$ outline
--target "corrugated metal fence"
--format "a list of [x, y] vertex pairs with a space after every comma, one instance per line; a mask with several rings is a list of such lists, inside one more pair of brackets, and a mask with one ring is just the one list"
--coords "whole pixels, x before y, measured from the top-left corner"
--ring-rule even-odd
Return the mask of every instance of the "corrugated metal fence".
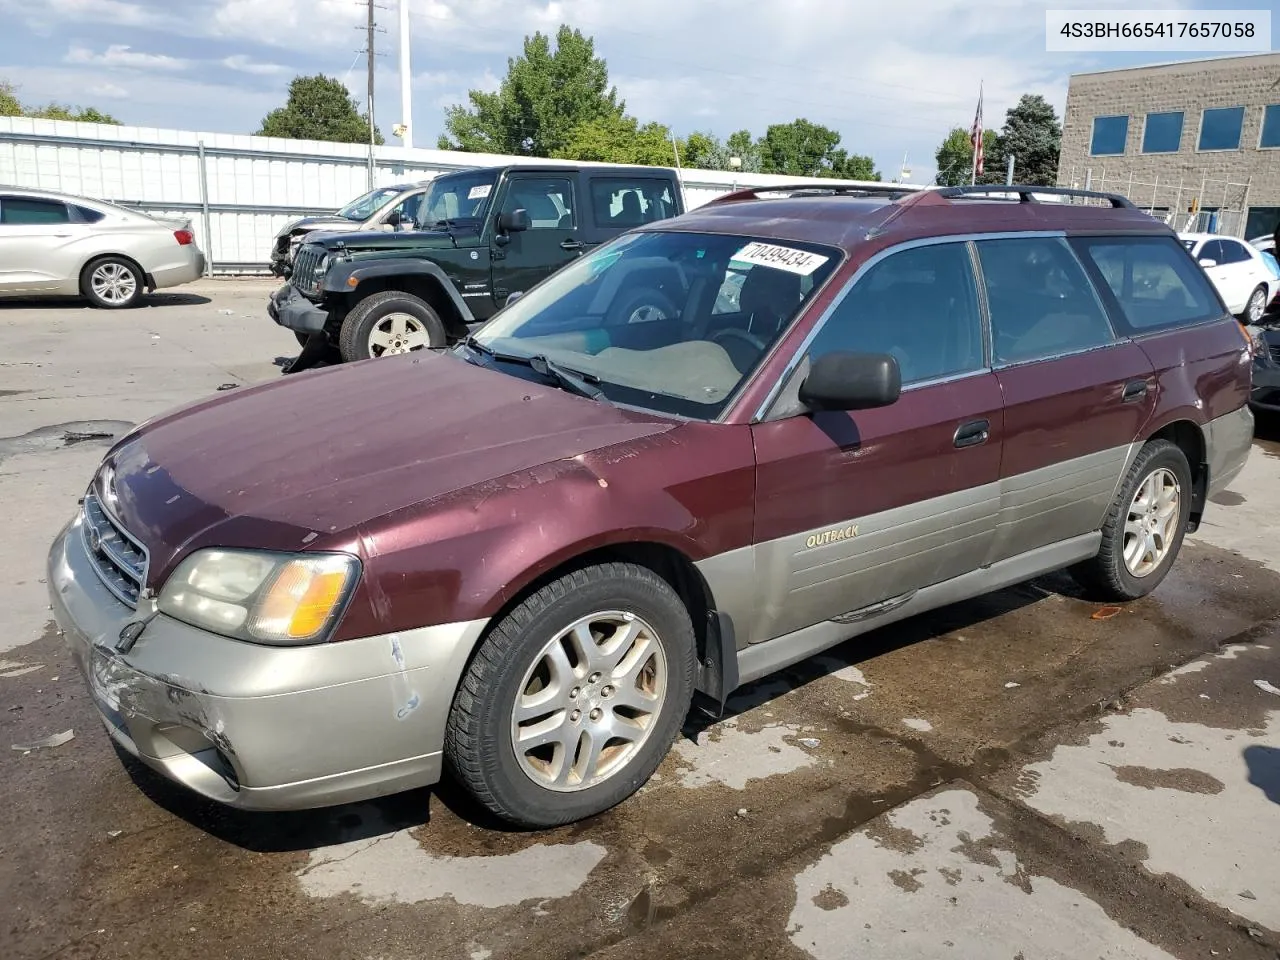
[[[526, 158], [386, 146], [371, 148], [361, 145], [18, 118], [0, 118], [0, 184], [41, 188], [112, 201], [159, 215], [189, 218], [211, 263], [211, 273], [265, 272], [272, 239], [282, 225], [297, 217], [331, 212], [374, 186], [429, 179], [450, 171], [513, 162], [536, 163]], [[682, 179], [687, 207], [693, 208], [734, 189], [802, 182], [825, 184], [848, 182], [714, 171], [683, 170]]]

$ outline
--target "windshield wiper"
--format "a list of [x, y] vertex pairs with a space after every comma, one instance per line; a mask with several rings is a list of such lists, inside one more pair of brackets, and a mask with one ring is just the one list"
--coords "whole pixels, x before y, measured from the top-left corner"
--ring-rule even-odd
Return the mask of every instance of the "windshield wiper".
[[582, 396], [602, 402], [611, 404], [599, 386], [599, 378], [560, 366], [543, 355], [537, 355], [529, 357], [497, 352], [477, 340], [474, 335], [470, 335], [463, 340], [464, 345], [476, 352], [486, 355], [495, 360], [529, 367], [542, 376], [551, 380], [564, 389]]

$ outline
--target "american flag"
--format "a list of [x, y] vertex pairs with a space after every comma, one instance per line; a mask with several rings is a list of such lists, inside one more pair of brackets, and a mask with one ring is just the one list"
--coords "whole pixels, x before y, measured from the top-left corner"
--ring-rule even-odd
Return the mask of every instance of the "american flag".
[[984, 165], [983, 140], [983, 98], [982, 89], [980, 84], [980, 94], [973, 126], [971, 133], [971, 143], [973, 155], [971, 182], [975, 182], [977, 177], [983, 173]]

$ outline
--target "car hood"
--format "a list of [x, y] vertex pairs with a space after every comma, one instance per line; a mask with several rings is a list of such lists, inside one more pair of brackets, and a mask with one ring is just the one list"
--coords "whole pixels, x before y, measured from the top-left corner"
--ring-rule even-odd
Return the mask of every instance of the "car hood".
[[144, 423], [113, 448], [106, 458], [114, 473], [116, 511], [123, 525], [149, 549], [151, 585], [158, 585], [184, 555], [203, 545], [295, 550], [349, 541], [356, 528], [399, 510], [427, 503], [507, 475], [673, 429], [674, 421], [627, 411], [444, 355], [415, 353], [322, 369], [211, 397]]
[[310, 232], [320, 229], [331, 231], [354, 231], [360, 227], [361, 223], [346, 218], [333, 215], [301, 218], [288, 223], [277, 232], [276, 237], [280, 238], [298, 231]]
[[313, 235], [308, 241], [323, 244], [332, 250], [339, 242], [347, 253], [364, 251], [377, 252], [424, 248], [450, 248], [461, 245], [476, 245], [479, 237], [479, 223], [463, 222], [449, 229], [385, 231], [375, 230], [346, 233], [334, 238], [331, 244], [323, 234]]

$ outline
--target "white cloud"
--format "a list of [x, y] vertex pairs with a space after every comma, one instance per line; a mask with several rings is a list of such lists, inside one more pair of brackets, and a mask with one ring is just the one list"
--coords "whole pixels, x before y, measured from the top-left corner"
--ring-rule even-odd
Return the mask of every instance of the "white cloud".
[[129, 91], [115, 84], [105, 82], [92, 85], [87, 90], [88, 95], [95, 98], [110, 99], [125, 99], [130, 96]]
[[109, 68], [119, 68], [150, 71], [176, 71], [185, 69], [190, 62], [167, 55], [136, 52], [129, 45], [113, 44], [100, 54], [85, 46], [73, 45], [64, 58], [65, 63], [93, 65]]
[[253, 61], [248, 56], [241, 54], [236, 54], [224, 58], [220, 61], [221, 65], [229, 69], [254, 75], [270, 76], [289, 72], [290, 68], [279, 64]]

